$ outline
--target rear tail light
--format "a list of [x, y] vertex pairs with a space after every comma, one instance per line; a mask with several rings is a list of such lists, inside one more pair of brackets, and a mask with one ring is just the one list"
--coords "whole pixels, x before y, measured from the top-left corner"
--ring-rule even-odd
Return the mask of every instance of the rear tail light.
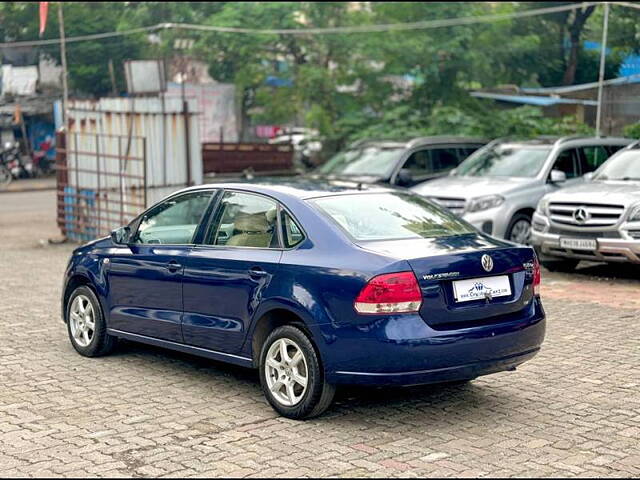
[[416, 278], [413, 272], [408, 271], [389, 274], [378, 275], [370, 280], [361, 291], [355, 301], [354, 306], [355, 310], [361, 314], [381, 314], [418, 312], [422, 303], [422, 294]]
[[536, 255], [533, 264], [534, 264], [533, 271], [533, 291], [534, 295], [539, 296], [540, 294], [541, 274], [540, 265]]

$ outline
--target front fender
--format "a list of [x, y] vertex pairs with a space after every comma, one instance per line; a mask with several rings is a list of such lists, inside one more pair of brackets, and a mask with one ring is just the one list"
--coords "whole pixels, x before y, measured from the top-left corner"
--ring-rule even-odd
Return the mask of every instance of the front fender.
[[65, 319], [65, 300], [70, 292], [68, 291], [71, 286], [82, 284], [88, 284], [94, 291], [101, 305], [104, 319], [108, 322], [108, 316], [104, 313], [108, 311], [106, 308], [108, 292], [108, 285], [106, 273], [108, 266], [103, 257], [95, 254], [88, 254], [77, 260], [73, 259], [66, 273], [62, 293], [62, 318]]

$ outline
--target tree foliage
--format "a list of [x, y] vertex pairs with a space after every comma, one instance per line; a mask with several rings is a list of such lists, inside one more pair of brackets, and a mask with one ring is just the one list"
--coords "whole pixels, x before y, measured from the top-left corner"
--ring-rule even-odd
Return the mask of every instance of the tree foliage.
[[[119, 91], [124, 87], [121, 64], [124, 59], [170, 57], [177, 54], [172, 40], [181, 36], [195, 39], [195, 45], [188, 55], [206, 62], [214, 80], [236, 84], [243, 125], [266, 123], [302, 125], [319, 129], [332, 150], [349, 140], [369, 135], [386, 137], [444, 133], [487, 136], [524, 135], [582, 132], [585, 128], [570, 117], [554, 120], [544, 117], [539, 109], [531, 107], [504, 110], [469, 97], [468, 90], [502, 85], [545, 86], [596, 81], [598, 73], [599, 52], [582, 48], [583, 40], [600, 41], [603, 8], [585, 7], [577, 11], [460, 26], [370, 33], [308, 35], [244, 34], [164, 30], [157, 33], [158, 43], [150, 43], [146, 34], [69, 44], [68, 53], [71, 85], [75, 94], [102, 95], [111, 90], [107, 63], [111, 59], [117, 68]], [[400, 23], [523, 11], [560, 2], [322, 2], [142, 2], [70, 3], [63, 3], [67, 36], [134, 28], [166, 22], [177, 22], [255, 29], [284, 29]], [[610, 51], [607, 59], [606, 78], [615, 77], [623, 54], [640, 50], [640, 12], [620, 6], [612, 6], [610, 20]], [[0, 5], [0, 34], [5, 41], [37, 39], [37, 2], [6, 2]], [[56, 4], [52, 2], [45, 39], [58, 36]], [[42, 48], [57, 57], [57, 46]], [[268, 80], [280, 82], [286, 86], [269, 86]]]

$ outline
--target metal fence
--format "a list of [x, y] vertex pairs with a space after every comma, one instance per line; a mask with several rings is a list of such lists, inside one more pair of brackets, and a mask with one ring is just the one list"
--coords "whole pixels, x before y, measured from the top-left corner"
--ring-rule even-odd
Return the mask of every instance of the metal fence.
[[201, 147], [194, 103], [190, 100], [186, 109], [180, 99], [157, 97], [139, 98], [103, 98], [96, 101], [70, 101], [68, 111], [68, 131], [66, 135], [58, 134], [58, 224], [64, 236], [72, 241], [86, 241], [107, 234], [113, 229], [127, 223], [144, 209], [175, 190], [190, 185], [202, 183], [203, 176]]
[[147, 206], [146, 139], [142, 137], [132, 137], [120, 135], [77, 133], [68, 134], [58, 133], [57, 178], [57, 213], [58, 225], [65, 237], [74, 241], [87, 241], [107, 234], [113, 229], [130, 221]]

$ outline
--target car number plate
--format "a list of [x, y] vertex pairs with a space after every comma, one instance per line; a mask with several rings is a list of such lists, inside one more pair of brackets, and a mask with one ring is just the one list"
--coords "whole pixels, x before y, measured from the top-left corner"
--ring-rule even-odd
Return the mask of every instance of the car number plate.
[[511, 295], [511, 286], [507, 275], [496, 276], [453, 281], [453, 286], [455, 298], [457, 302], [464, 302], [468, 301], [489, 299], [499, 297], [507, 296]]
[[582, 250], [596, 250], [597, 246], [597, 243], [595, 239], [586, 239], [564, 238], [560, 238], [560, 244], [561, 248], [573, 249]]

